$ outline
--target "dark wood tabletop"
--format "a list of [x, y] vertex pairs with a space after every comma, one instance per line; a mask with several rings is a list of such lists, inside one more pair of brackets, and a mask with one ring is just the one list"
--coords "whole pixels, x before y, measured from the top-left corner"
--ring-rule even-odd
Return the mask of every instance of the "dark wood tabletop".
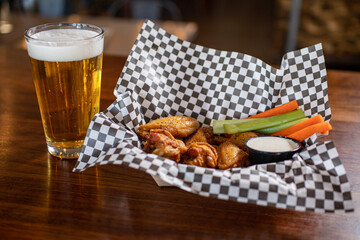
[[[174, 187], [157, 187], [151, 176], [141, 171], [122, 166], [109, 165], [93, 167], [81, 173], [72, 173], [76, 160], [60, 160], [50, 156], [47, 150], [28, 58], [25, 50], [16, 50], [0, 45], [0, 239], [7, 239], [360, 239], [360, 72], [328, 70], [329, 101], [332, 112], [332, 130], [327, 138], [335, 143], [350, 182], [355, 212], [346, 213], [330, 213], [326, 214], [292, 211], [203, 197], [183, 191]], [[124, 57], [105, 56], [102, 82], [101, 111], [115, 100], [113, 91], [125, 61]]]

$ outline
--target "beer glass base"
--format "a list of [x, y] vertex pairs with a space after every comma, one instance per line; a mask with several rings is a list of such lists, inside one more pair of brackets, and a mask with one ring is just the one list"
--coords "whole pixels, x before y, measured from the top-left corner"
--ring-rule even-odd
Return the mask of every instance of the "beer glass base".
[[47, 144], [49, 153], [52, 155], [61, 159], [74, 159], [78, 158], [81, 151], [81, 147], [79, 148], [60, 148], [52, 146], [49, 144]]

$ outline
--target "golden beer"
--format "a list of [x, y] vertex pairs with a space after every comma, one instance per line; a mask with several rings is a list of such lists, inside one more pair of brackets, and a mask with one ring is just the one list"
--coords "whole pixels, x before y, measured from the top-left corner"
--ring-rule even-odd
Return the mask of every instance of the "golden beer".
[[[78, 157], [80, 151], [86, 135], [89, 124], [95, 113], [99, 112], [103, 49], [103, 37], [96, 39], [99, 34], [98, 32], [91, 33], [91, 30], [67, 29], [63, 30], [57, 29], [46, 30], [42, 31], [38, 34], [33, 35], [34, 43], [27, 39], [27, 44], [32, 70], [34, 82], [40, 110], [47, 144], [49, 152], [53, 155], [62, 158], [74, 158]], [[37, 42], [38, 38], [42, 41]]]

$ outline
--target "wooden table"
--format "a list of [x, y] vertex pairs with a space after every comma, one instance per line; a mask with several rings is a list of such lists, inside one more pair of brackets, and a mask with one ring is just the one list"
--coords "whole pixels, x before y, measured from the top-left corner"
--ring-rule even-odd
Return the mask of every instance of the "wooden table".
[[[75, 160], [59, 160], [50, 156], [47, 151], [27, 54], [24, 50], [14, 50], [0, 44], [0, 202], [0, 239], [133, 239], [278, 239], [359, 239], [360, 235], [360, 84], [360, 73], [328, 70], [329, 100], [333, 115], [331, 122], [334, 128], [328, 138], [334, 141], [347, 172], [352, 189], [355, 212], [340, 214], [322, 214], [278, 209], [201, 197], [173, 187], [159, 188], [154, 182], [151, 176], [143, 172], [122, 166], [109, 165], [91, 168], [81, 173], [72, 173]], [[116, 100], [112, 93], [125, 61], [123, 57], [105, 56], [102, 88], [101, 111]]]

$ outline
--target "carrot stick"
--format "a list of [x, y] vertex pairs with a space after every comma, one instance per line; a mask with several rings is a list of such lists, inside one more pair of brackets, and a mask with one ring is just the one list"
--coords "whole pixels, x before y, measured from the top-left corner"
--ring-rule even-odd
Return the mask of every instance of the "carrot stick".
[[319, 123], [311, 125], [302, 129], [287, 136], [288, 137], [296, 140], [300, 142], [311, 136], [316, 133], [321, 133], [332, 129], [332, 126], [327, 122], [321, 122], [323, 123]]
[[280, 114], [289, 112], [297, 109], [298, 107], [297, 101], [295, 100], [293, 100], [289, 102], [274, 108], [270, 109], [258, 114], [252, 116], [247, 118], [261, 118], [274, 116]]
[[317, 115], [302, 122], [301, 122], [289, 127], [274, 133], [271, 135], [280, 136], [287, 136], [302, 129], [311, 125], [319, 123], [324, 122], [323, 117], [319, 114]]

